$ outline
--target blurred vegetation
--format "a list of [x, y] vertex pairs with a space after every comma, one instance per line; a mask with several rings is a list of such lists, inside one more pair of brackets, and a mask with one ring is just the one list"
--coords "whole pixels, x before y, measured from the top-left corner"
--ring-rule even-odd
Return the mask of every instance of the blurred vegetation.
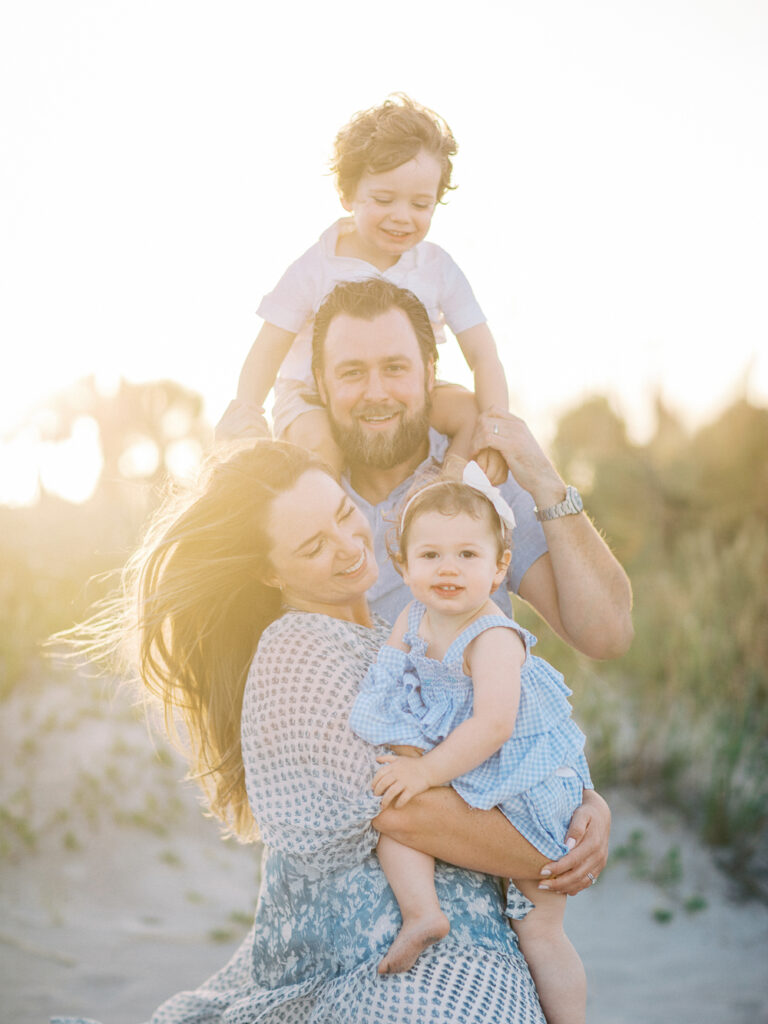
[[[588, 751], [597, 786], [629, 782], [651, 798], [678, 807], [708, 843], [723, 849], [725, 863], [756, 891], [768, 892], [768, 636], [768, 411], [739, 399], [714, 421], [690, 436], [660, 400], [656, 404], [656, 431], [647, 445], [635, 446], [628, 439], [624, 423], [605, 398], [594, 398], [560, 419], [552, 453], [562, 475], [580, 487], [588, 510], [633, 580], [636, 637], [630, 652], [619, 661], [597, 664], [579, 656], [547, 632], [536, 650], [563, 670], [573, 691], [576, 714], [588, 736]], [[520, 608], [520, 616], [536, 631], [535, 615]]]
[[[631, 651], [619, 661], [596, 664], [568, 649], [523, 607], [517, 613], [541, 639], [537, 651], [562, 670], [574, 692], [575, 711], [589, 738], [588, 751], [597, 787], [628, 783], [652, 799], [679, 807], [707, 842], [724, 849], [729, 866], [768, 891], [768, 545], [768, 411], [740, 399], [715, 420], [690, 435], [661, 401], [657, 401], [655, 435], [643, 446], [630, 442], [624, 422], [605, 398], [596, 397], [561, 417], [552, 453], [562, 475], [581, 489], [588, 510], [633, 580], [636, 638]], [[50, 403], [46, 429], [50, 438], [65, 437], [77, 416], [88, 415], [97, 421], [105, 464], [95, 494], [79, 506], [45, 493], [33, 508], [0, 508], [0, 551], [4, 568], [0, 588], [0, 696], [7, 699], [22, 682], [41, 675], [39, 642], [53, 631], [73, 624], [108, 585], [94, 576], [119, 568], [131, 550], [180, 442], [201, 454], [212, 435], [203, 418], [200, 398], [169, 382], [122, 386], [111, 396], [100, 395], [92, 380]], [[137, 448], [154, 450], [155, 458], [131, 460]]]
[[115, 585], [115, 575], [128, 557], [172, 467], [181, 464], [193, 466], [213, 435], [202, 415], [202, 397], [169, 380], [133, 385], [122, 381], [116, 391], [105, 395], [89, 377], [30, 414], [30, 423], [40, 444], [62, 443], [71, 437], [76, 423], [86, 417], [96, 421], [103, 462], [97, 486], [90, 500], [75, 505], [47, 491], [41, 480], [37, 503], [29, 507], [8, 507], [0, 504], [0, 556], [3, 562], [0, 583], [0, 698], [7, 695], [40, 656], [40, 642], [54, 631], [68, 627], [83, 617], [88, 607]]

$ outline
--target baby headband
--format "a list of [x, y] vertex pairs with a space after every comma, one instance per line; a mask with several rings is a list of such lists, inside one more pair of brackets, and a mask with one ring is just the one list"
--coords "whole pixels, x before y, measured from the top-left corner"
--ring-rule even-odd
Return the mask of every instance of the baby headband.
[[[462, 482], [473, 489], [480, 492], [492, 504], [502, 523], [512, 530], [516, 523], [513, 511], [499, 490], [490, 483], [489, 479], [477, 463], [473, 460], [465, 465], [462, 476]], [[442, 486], [453, 481], [442, 480], [427, 485], [412, 495], [406, 503], [401, 514], [400, 523], [401, 534], [408, 509], [416, 499], [428, 489]]]

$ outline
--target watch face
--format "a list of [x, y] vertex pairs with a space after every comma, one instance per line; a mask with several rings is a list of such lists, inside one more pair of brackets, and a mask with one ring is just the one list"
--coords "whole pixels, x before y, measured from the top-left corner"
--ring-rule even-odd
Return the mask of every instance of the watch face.
[[569, 486], [567, 489], [567, 498], [575, 509], [580, 513], [583, 509], [583, 502], [580, 493], [573, 487]]

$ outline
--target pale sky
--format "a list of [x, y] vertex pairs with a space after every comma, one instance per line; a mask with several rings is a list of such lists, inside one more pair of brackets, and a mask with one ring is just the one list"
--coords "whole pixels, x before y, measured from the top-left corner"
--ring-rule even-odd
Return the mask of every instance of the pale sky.
[[[647, 429], [651, 397], [656, 389], [692, 423], [702, 422], [746, 385], [751, 399], [768, 404], [768, 4], [743, 0], [529, 0], [289, 3], [180, 0], [14, 0], [0, 12], [0, 329], [5, 370], [0, 381], [0, 432], [8, 430], [31, 404], [88, 373], [143, 381], [168, 376], [203, 393], [212, 422], [234, 394], [240, 366], [260, 325], [254, 311], [285, 268], [342, 212], [326, 169], [333, 137], [351, 114], [401, 89], [445, 116], [460, 144], [454, 179], [460, 187], [436, 213], [429, 238], [447, 248], [466, 273], [495, 333], [510, 382], [512, 404], [546, 439], [558, 414], [593, 392], [611, 395], [639, 439]], [[454, 341], [444, 351], [442, 376], [466, 381]]]

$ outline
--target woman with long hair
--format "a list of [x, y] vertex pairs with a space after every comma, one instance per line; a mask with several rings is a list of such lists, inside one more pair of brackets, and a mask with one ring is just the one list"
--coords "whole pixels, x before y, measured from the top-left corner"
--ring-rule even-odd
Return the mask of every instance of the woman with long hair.
[[[253, 929], [231, 962], [199, 989], [173, 996], [152, 1016], [152, 1024], [349, 1022], [459, 1020], [468, 1023], [544, 1024], [533, 983], [502, 910], [499, 885], [492, 875], [537, 879], [546, 860], [496, 811], [471, 810], [450, 787], [425, 792], [401, 811], [381, 810], [370, 786], [381, 750], [357, 738], [348, 727], [348, 716], [362, 680], [390, 632], [387, 624], [370, 616], [365, 594], [378, 575], [367, 521], [323, 465], [305, 451], [285, 443], [260, 441], [213, 460], [196, 489], [164, 504], [125, 573], [125, 599], [91, 625], [90, 650], [126, 648], [147, 693], [163, 703], [167, 731], [185, 746], [192, 775], [203, 786], [211, 811], [242, 841], [263, 840], [262, 885]], [[453, 923], [449, 937], [429, 948], [409, 972], [382, 977], [376, 968], [399, 927], [399, 910], [374, 854], [379, 829], [452, 863], [437, 863], [436, 884], [441, 904]], [[450, 820], [451, 845], [433, 838], [429, 822]], [[603, 865], [588, 861], [581, 872]]]

